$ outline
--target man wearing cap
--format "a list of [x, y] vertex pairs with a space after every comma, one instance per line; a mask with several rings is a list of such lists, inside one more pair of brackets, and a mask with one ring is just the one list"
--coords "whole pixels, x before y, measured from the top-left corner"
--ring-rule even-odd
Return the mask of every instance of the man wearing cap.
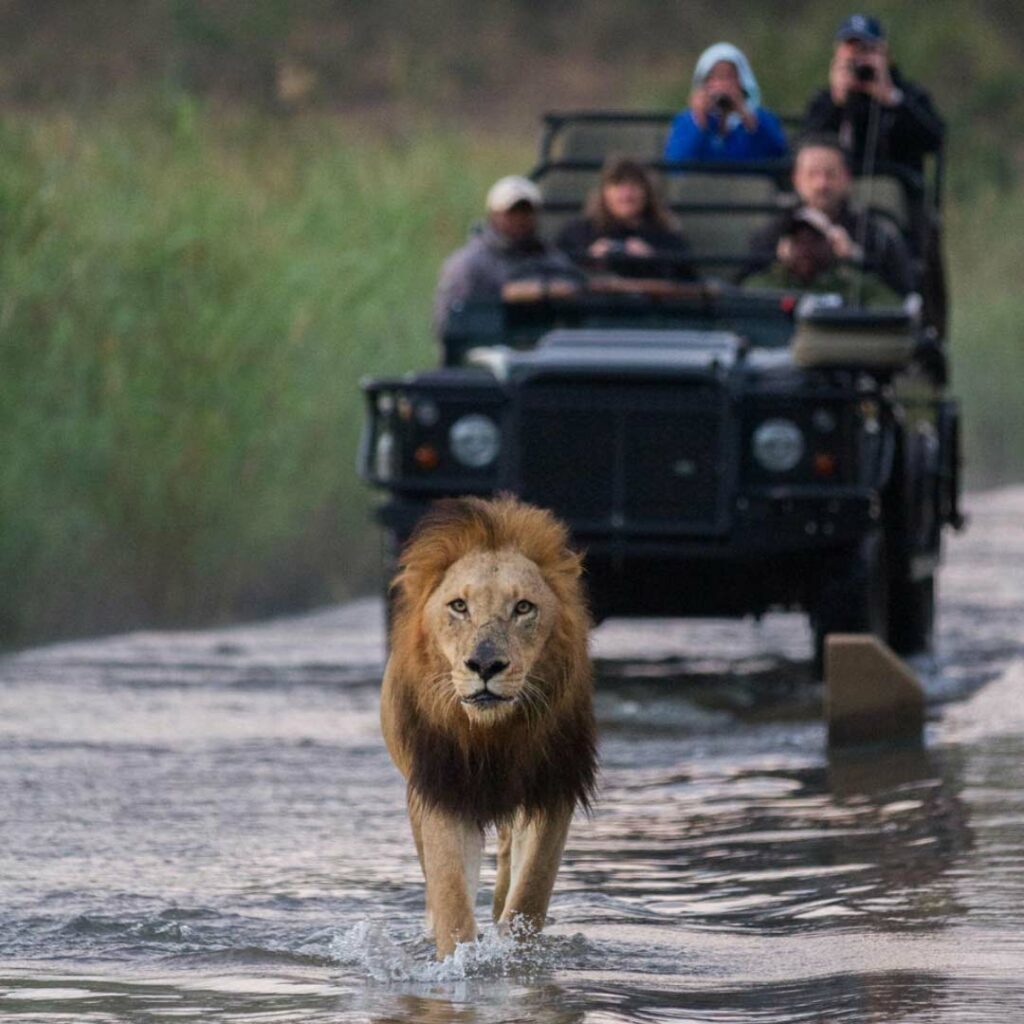
[[752, 239], [752, 258], [745, 274], [757, 273], [776, 262], [796, 277], [807, 275], [806, 259], [809, 247], [796, 248], [793, 242], [794, 233], [802, 226], [813, 229], [825, 244], [829, 265], [844, 265], [857, 271], [874, 275], [896, 295], [903, 296], [914, 289], [912, 263], [901, 234], [887, 222], [851, 204], [852, 178], [846, 153], [833, 136], [809, 136], [798, 146], [793, 169], [793, 185], [801, 204], [795, 211], [786, 214]]
[[540, 190], [532, 180], [518, 176], [508, 176], [498, 180], [489, 191], [486, 200], [487, 219], [464, 246], [450, 255], [442, 266], [434, 304], [434, 326], [438, 335], [443, 337], [450, 314], [471, 299], [521, 301], [540, 298], [544, 294], [565, 294], [574, 289], [580, 274], [567, 256], [545, 243], [538, 235], [537, 214], [542, 202]]
[[[777, 244], [777, 258], [771, 265], [744, 280], [745, 287], [841, 294], [862, 307], [892, 307], [901, 305], [904, 297], [887, 285], [877, 274], [861, 269], [853, 263], [840, 260], [836, 252], [836, 226], [820, 211], [805, 207], [794, 212], [785, 225]], [[841, 244], [845, 244], [848, 236], [843, 235]]]
[[920, 172], [925, 154], [936, 151], [943, 141], [944, 125], [925, 90], [903, 78], [889, 60], [888, 45], [882, 25], [875, 17], [855, 13], [845, 19], [836, 33], [834, 52], [829, 73], [829, 87], [812, 97], [805, 116], [806, 131], [835, 133], [852, 156], [857, 167], [862, 170], [865, 159], [898, 163]]

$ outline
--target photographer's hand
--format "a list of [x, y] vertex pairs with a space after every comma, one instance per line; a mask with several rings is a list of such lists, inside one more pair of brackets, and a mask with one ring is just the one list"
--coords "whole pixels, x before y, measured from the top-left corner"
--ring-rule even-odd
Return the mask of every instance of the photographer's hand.
[[704, 86], [708, 111], [713, 112], [718, 116], [717, 131], [723, 136], [727, 134], [730, 124], [730, 115], [736, 112], [748, 127], [752, 123], [756, 129], [756, 118], [746, 105], [746, 98], [738, 82], [724, 82], [720, 80], [714, 84], [709, 80]]
[[894, 86], [890, 72], [887, 51], [882, 46], [867, 53], [861, 58], [860, 63], [872, 67], [875, 72], [874, 79], [861, 85], [861, 90], [884, 106], [893, 106], [898, 103], [901, 96], [900, 92]]
[[847, 261], [859, 261], [863, 259], [863, 251], [854, 241], [847, 230], [840, 225], [834, 224], [829, 228], [827, 239], [834, 255], [837, 259]]
[[701, 131], [706, 131], [708, 126], [708, 117], [711, 107], [711, 96], [706, 87], [694, 88], [690, 95], [689, 106], [695, 123]]
[[855, 89], [857, 85], [850, 62], [846, 57], [836, 54], [830, 63], [829, 80], [830, 96], [837, 107], [844, 107], [848, 100], [850, 92]]
[[655, 252], [652, 246], [642, 239], [634, 236], [626, 239], [624, 245], [625, 250], [628, 255], [641, 258], [649, 258], [654, 256]]

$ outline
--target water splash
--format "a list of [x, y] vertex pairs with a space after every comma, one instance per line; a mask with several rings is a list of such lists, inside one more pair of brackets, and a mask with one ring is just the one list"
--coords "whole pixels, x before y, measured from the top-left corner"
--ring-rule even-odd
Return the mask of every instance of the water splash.
[[411, 939], [377, 921], [364, 919], [335, 935], [328, 945], [328, 954], [340, 964], [357, 968], [375, 981], [426, 984], [454, 982], [480, 978], [532, 977], [549, 970], [569, 957], [579, 956], [586, 944], [582, 936], [562, 937], [541, 936], [531, 932], [527, 926], [514, 924], [511, 931], [493, 926], [486, 927], [477, 941], [458, 944], [454, 952], [442, 961], [433, 960], [433, 943], [423, 938]]
[[1024, 733], [1024, 703], [1020, 698], [1024, 688], [1024, 660], [1018, 659], [1010, 663], [999, 677], [977, 692], [972, 698], [948, 711], [942, 724], [942, 735], [956, 742], [976, 742], [983, 739]]

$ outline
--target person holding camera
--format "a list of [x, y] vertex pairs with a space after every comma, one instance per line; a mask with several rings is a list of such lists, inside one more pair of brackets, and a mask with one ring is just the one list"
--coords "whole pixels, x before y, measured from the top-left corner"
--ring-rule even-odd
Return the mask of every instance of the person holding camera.
[[805, 116], [805, 131], [836, 133], [860, 172], [871, 171], [865, 161], [898, 163], [918, 172], [922, 171], [924, 155], [940, 149], [944, 133], [944, 124], [925, 90], [904, 78], [891, 62], [884, 30], [877, 18], [855, 13], [845, 19], [837, 31], [829, 75], [829, 86], [811, 98]]
[[698, 59], [694, 72], [689, 107], [674, 118], [664, 152], [665, 161], [724, 161], [768, 159], [785, 156], [788, 152], [788, 144], [778, 116], [761, 106], [760, 89], [746, 56], [736, 47], [728, 43], [717, 43], [704, 51]]
[[[745, 280], [775, 264], [796, 277], [807, 272], [799, 268], [806, 251], [793, 245], [793, 228], [812, 228], [821, 238], [820, 246], [828, 248], [830, 262], [823, 269], [848, 266], [865, 280], [869, 274], [896, 295], [904, 296], [915, 289], [913, 265], [902, 237], [893, 225], [869, 210], [854, 205], [852, 201], [853, 180], [847, 153], [834, 136], [807, 136], [800, 142], [794, 161], [792, 181], [800, 205], [757, 233], [751, 240], [751, 260], [741, 277]], [[854, 282], [854, 275], [843, 269], [838, 276]]]
[[877, 273], [863, 266], [863, 256], [845, 230], [835, 224], [820, 210], [810, 207], [801, 207], [786, 217], [781, 227], [774, 262], [743, 280], [744, 287], [820, 293], [836, 293], [846, 297], [856, 296], [863, 308], [902, 306], [903, 295]]
[[583, 216], [569, 221], [558, 234], [555, 244], [577, 263], [591, 270], [605, 270], [633, 277], [648, 276], [693, 279], [696, 275], [685, 256], [687, 245], [659, 198], [653, 177], [646, 167], [633, 159], [612, 157], [603, 166], [599, 182], [589, 196]]

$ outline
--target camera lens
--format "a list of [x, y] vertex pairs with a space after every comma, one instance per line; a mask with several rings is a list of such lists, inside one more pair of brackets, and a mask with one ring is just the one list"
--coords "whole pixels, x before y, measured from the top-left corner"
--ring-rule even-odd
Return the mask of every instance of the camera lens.
[[731, 98], [726, 94], [717, 94], [713, 97], [712, 104], [717, 113], [724, 114], [732, 110], [733, 104]]
[[854, 74], [858, 82], [863, 83], [873, 82], [876, 77], [876, 72], [873, 66], [865, 64], [857, 64], [854, 69]]

